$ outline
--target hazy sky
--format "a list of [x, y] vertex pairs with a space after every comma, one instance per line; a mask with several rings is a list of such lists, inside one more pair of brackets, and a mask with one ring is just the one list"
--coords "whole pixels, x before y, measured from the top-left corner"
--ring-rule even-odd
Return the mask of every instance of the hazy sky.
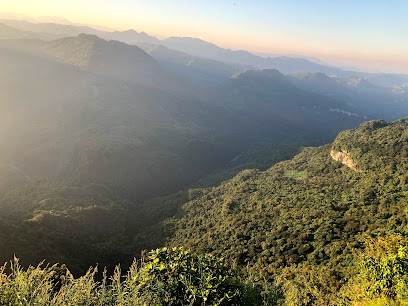
[[347, 65], [368, 66], [389, 71], [408, 72], [408, 0], [268, 0], [234, 0], [115, 0], [0, 0], [0, 12], [13, 12], [37, 16], [58, 16], [77, 22], [102, 25], [117, 29], [127, 29], [131, 28], [153, 34], [161, 34], [167, 36], [192, 36], [213, 42], [223, 47], [273, 53], [294, 53], [319, 57], [324, 60], [339, 62]]

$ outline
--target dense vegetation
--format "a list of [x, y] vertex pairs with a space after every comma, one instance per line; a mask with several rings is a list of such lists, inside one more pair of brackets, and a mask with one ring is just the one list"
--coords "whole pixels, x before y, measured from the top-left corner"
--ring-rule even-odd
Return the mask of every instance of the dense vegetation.
[[[91, 184], [80, 187], [71, 187], [44, 179], [28, 180], [14, 169], [2, 167], [3, 174], [8, 173], [7, 179], [0, 183], [2, 187], [0, 195], [0, 244], [8, 246], [0, 249], [0, 261], [4, 262], [12, 258], [13, 254], [21, 258], [20, 263], [26, 267], [30, 264], [36, 264], [45, 259], [53, 264], [58, 262], [67, 264], [74, 275], [79, 275], [85, 272], [88, 268], [96, 263], [107, 267], [111, 273], [115, 265], [120, 263], [123, 268], [129, 267], [133, 256], [139, 257], [142, 250], [149, 248], [149, 244], [154, 241], [151, 236], [143, 240], [136, 246], [132, 243], [134, 235], [144, 235], [146, 227], [157, 223], [155, 216], [164, 217], [164, 212], [160, 210], [149, 212], [143, 211], [141, 203], [137, 203], [121, 198], [104, 185]], [[255, 165], [261, 167], [293, 156], [298, 151], [298, 146], [284, 146], [279, 147], [269, 146], [255, 149], [249, 152], [240, 154], [239, 158], [229, 164], [222, 174], [215, 173], [202, 180], [199, 184], [213, 184], [235, 175], [237, 171], [248, 166]], [[169, 204], [166, 215], [173, 216], [173, 207]], [[160, 239], [151, 247], [158, 247], [164, 245]], [[268, 153], [267, 161], [261, 157]]]
[[[173, 246], [182, 245], [200, 252], [211, 252], [243, 266], [247, 266], [267, 276], [274, 276], [276, 270], [288, 265], [305, 262], [318, 265], [323, 264], [335, 268], [343, 275], [348, 275], [347, 268], [352, 256], [350, 249], [361, 244], [365, 237], [397, 232], [406, 234], [406, 196], [407, 188], [406, 175], [407, 167], [406, 156], [407, 118], [390, 124], [380, 121], [363, 123], [360, 128], [341, 133], [333, 144], [315, 148], [306, 148], [292, 160], [282, 162], [263, 172], [256, 170], [245, 170], [232, 179], [212, 188], [191, 190], [187, 192], [148, 202], [145, 207], [149, 212], [160, 211], [160, 207], [172, 207], [176, 211], [175, 218], [163, 221], [167, 229], [172, 228], [169, 244]], [[355, 171], [334, 160], [329, 153], [333, 150], [347, 152], [358, 167]]]
[[[407, 206], [406, 195], [408, 191], [407, 178], [407, 142], [408, 118], [388, 124], [383, 121], [372, 121], [362, 124], [359, 128], [340, 133], [333, 144], [315, 148], [306, 148], [291, 160], [282, 162], [263, 172], [258, 170], [244, 170], [235, 177], [216, 187], [192, 190], [163, 198], [158, 198], [144, 204], [144, 210], [156, 222], [161, 220], [162, 227], [156, 225], [142, 235], [135, 237], [134, 244], [138, 247], [146, 235], [150, 240], [148, 246], [152, 247], [165, 241], [170, 246], [184, 246], [200, 253], [212, 253], [241, 268], [243, 272], [259, 279], [275, 279], [285, 267], [307, 264], [316, 267], [326, 267], [336, 281], [351, 277], [357, 269], [351, 264], [354, 260], [354, 249], [362, 249], [366, 238], [398, 233], [407, 235]], [[354, 164], [354, 170], [333, 159], [336, 152], [347, 154]]]
[[105, 270], [101, 282], [95, 281], [95, 275], [99, 269], [92, 268], [83, 276], [75, 279], [65, 266], [45, 266], [31, 267], [24, 272], [16, 258], [11, 263], [11, 271], [8, 275], [4, 272], [6, 265], [0, 271], [0, 305], [7, 305], [150, 305], [238, 305], [251, 303], [253, 288], [239, 281], [234, 273], [221, 265], [220, 261], [210, 255], [203, 255], [197, 256], [181, 249], [169, 250], [165, 248], [150, 252], [146, 261], [134, 262], [126, 275], [122, 275], [121, 268], [117, 266], [112, 277], [108, 279]]
[[408, 241], [400, 235], [392, 235], [387, 237], [366, 240], [366, 247], [352, 263], [354, 270], [348, 281], [339, 282], [330, 270], [325, 267], [318, 267], [307, 264], [285, 268], [272, 283], [255, 281], [251, 276], [243, 277], [234, 270], [225, 267], [220, 259], [207, 254], [197, 256], [180, 248], [169, 249], [165, 248], [152, 251], [140, 261], [134, 261], [125, 276], [118, 265], [109, 279], [105, 268], [100, 281], [96, 280], [98, 268], [90, 268], [85, 275], [74, 278], [65, 265], [44, 266], [43, 264], [23, 270], [17, 258], [0, 268], [0, 304], [5, 305], [249, 305], [351, 305], [408, 305]]
[[[0, 248], [0, 257], [3, 262], [15, 255], [21, 258], [21, 263], [25, 266], [38, 263], [45, 259], [53, 263], [59, 262], [67, 264], [74, 275], [78, 275], [97, 263], [107, 267], [111, 271], [115, 264], [122, 262], [127, 266], [131, 256], [126, 250], [127, 236], [129, 229], [129, 219], [130, 203], [117, 198], [106, 187], [99, 185], [90, 185], [82, 187], [67, 187], [43, 181], [39, 181], [1, 193], [0, 200], [0, 245], [5, 246]], [[136, 223], [136, 217], [131, 221]]]

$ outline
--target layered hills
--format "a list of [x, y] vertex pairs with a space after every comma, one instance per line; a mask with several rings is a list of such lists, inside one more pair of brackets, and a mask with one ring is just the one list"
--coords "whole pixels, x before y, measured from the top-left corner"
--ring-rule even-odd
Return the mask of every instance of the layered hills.
[[26, 21], [8, 20], [1, 20], [1, 22], [9, 26], [25, 31], [30, 31], [42, 34], [47, 33], [61, 37], [61, 35], [68, 36], [76, 36], [82, 33], [96, 35], [104, 39], [121, 41], [130, 44], [141, 44], [145, 43], [158, 45], [162, 45], [171, 49], [189, 54], [196, 57], [205, 58], [217, 61], [253, 66], [258, 68], [265, 69], [275, 68], [287, 73], [294, 72], [307, 72], [312, 71], [330, 73], [339, 69], [317, 64], [303, 58], [284, 57], [264, 58], [243, 50], [237, 51], [221, 48], [211, 43], [199, 39], [187, 37], [172, 37], [162, 40], [160, 40], [143, 32], [138, 32], [134, 30], [122, 31], [115, 31], [111, 32], [94, 29], [90, 27], [57, 24], [53, 23], [31, 23]]
[[169, 49], [161, 45], [148, 44], [144, 43], [138, 43], [137, 45], [145, 51], [160, 63], [169, 68], [177, 72], [190, 78], [196, 78], [200, 81], [213, 85], [223, 81], [229, 78], [236, 73], [250, 69], [255, 69], [254, 67], [246, 65], [222, 62], [200, 57], [196, 57], [180, 51]]
[[30, 54], [34, 54], [69, 65], [78, 67], [82, 70], [103, 76], [113, 78], [117, 80], [132, 82], [169, 91], [181, 91], [180, 83], [188, 84], [189, 86], [183, 88], [183, 92], [187, 92], [189, 87], [193, 86], [188, 79], [182, 79], [161, 65], [144, 51], [136, 46], [132, 46], [118, 41], [106, 41], [94, 35], [81, 34], [76, 37], [70, 37], [49, 41], [16, 39], [12, 40], [0, 40], [0, 44], [4, 47], [18, 50]]
[[247, 51], [240, 50], [236, 51], [218, 47], [214, 44], [196, 38], [184, 37], [170, 37], [162, 41], [162, 44], [168, 48], [184, 52], [195, 56], [204, 57], [223, 62], [238, 63], [254, 66], [263, 69], [276, 69], [284, 73], [303, 72], [312, 72], [335, 73], [339, 69], [326, 66], [315, 63], [303, 58], [295, 58], [286, 56], [270, 57], [266, 58], [255, 55]]
[[142, 32], [138, 32], [134, 30], [120, 31], [105, 31], [86, 26], [81, 26], [69, 24], [47, 23], [34, 23], [22, 20], [1, 19], [0, 22], [11, 27], [25, 32], [29, 32], [35, 37], [46, 40], [51, 40], [64, 37], [76, 36], [83, 33], [97, 36], [107, 40], [116, 40], [124, 42], [128, 44], [135, 44], [142, 47], [146, 44], [151, 45], [159, 45], [167, 47], [172, 50], [170, 53], [166, 52], [167, 61], [174, 51], [180, 51], [194, 57], [220, 62], [234, 66], [241, 65], [253, 67], [259, 69], [277, 69], [284, 73], [318, 72], [339, 77], [360, 77], [368, 80], [373, 84], [384, 87], [399, 88], [406, 86], [408, 83], [408, 76], [402, 74], [380, 73], [369, 73], [345, 70], [324, 63], [320, 60], [299, 55], [264, 55], [260, 56], [243, 50], [231, 50], [223, 48], [197, 38], [185, 37], [171, 37], [161, 40], [155, 37]]
[[236, 74], [230, 79], [215, 87], [207, 100], [211, 103], [224, 108], [232, 116], [240, 116], [241, 125], [248, 125], [248, 130], [253, 129], [254, 125], [260, 127], [257, 132], [260, 138], [263, 130], [267, 133], [271, 130], [275, 131], [274, 136], [281, 140], [288, 139], [288, 130], [297, 130], [293, 135], [297, 137], [297, 141], [301, 142], [302, 137], [309, 137], [306, 135], [328, 135], [335, 136], [338, 132], [330, 129], [331, 122], [336, 122], [337, 128], [344, 129], [343, 122], [352, 122], [357, 123], [365, 120], [364, 115], [348, 104], [330, 97], [319, 95], [301, 90], [295, 86], [279, 71], [272, 69], [256, 71], [252, 70]]
[[[345, 127], [351, 127], [364, 120], [363, 116], [355, 113], [348, 106], [318, 95], [304, 93], [292, 85], [278, 71], [255, 71], [243, 73], [212, 88], [197, 90], [182, 78], [178, 78], [138, 47], [114, 41], [107, 41], [91, 35], [80, 35], [74, 38], [65, 38], [48, 42], [37, 40], [2, 40], [0, 49], [5, 81], [1, 85], [4, 93], [3, 134], [8, 143], [3, 153], [5, 157], [3, 163], [16, 166], [30, 177], [43, 176], [68, 182], [105, 184], [136, 198], [173, 191], [199, 179], [201, 175], [228, 160], [251, 145], [262, 142], [292, 142], [300, 138], [295, 134], [301, 129], [304, 142], [318, 138], [328, 138]], [[331, 108], [346, 110], [346, 112], [330, 111]]]
[[406, 114], [408, 109], [408, 93], [402, 88], [392, 88], [376, 84], [375, 79], [365, 79], [362, 77], [353, 76], [345, 77], [330, 77], [321, 73], [299, 73], [295, 74], [289, 74], [285, 76], [297, 87], [309, 91], [328, 96], [338, 100], [347, 101], [349, 105], [373, 118], [391, 120], [395, 120], [400, 118]]
[[52, 23], [33, 23], [26, 21], [17, 20], [1, 19], [0, 22], [12, 27], [27, 32], [32, 32], [36, 37], [47, 40], [57, 39], [56, 38], [76, 36], [82, 33], [94, 35], [109, 40], [116, 40], [124, 42], [128, 44], [134, 44], [142, 46], [145, 44], [161, 45], [169, 48], [173, 51], [180, 51], [195, 57], [227, 63], [236, 66], [237, 64], [254, 67], [258, 69], [277, 69], [284, 73], [318, 72], [341, 77], [349, 77], [351, 76], [360, 77], [368, 80], [375, 85], [389, 87], [404, 87], [408, 82], [408, 76], [401, 74], [379, 73], [369, 73], [343, 70], [337, 67], [328, 65], [317, 59], [313, 59], [303, 56], [289, 54], [287, 55], [264, 55], [260, 56], [243, 50], [236, 51], [222, 48], [213, 44], [196, 38], [186, 37], [171, 37], [161, 40], [145, 33], [133, 30], [108, 32], [100, 30], [87, 26], [82, 26]]

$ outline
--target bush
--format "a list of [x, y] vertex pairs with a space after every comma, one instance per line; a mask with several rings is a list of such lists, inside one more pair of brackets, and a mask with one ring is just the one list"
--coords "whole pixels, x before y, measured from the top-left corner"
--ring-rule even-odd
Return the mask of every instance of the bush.
[[360, 255], [358, 264], [359, 270], [357, 274], [342, 288], [341, 295], [345, 304], [356, 305], [408, 305], [408, 240], [399, 235], [393, 235], [383, 238], [371, 239], [367, 241], [365, 251]]
[[230, 271], [222, 265], [221, 260], [207, 254], [198, 256], [190, 253], [190, 251], [185, 251], [181, 248], [175, 248], [171, 250], [165, 248], [158, 249], [149, 253], [149, 259], [135, 275], [130, 278], [138, 284], [138, 290], [141, 300], [149, 304], [170, 305], [227, 305], [240, 304], [243, 299], [244, 285], [237, 280], [235, 273]]
[[120, 266], [116, 267], [114, 275], [108, 280], [105, 269], [102, 282], [94, 281], [97, 268], [89, 270], [85, 275], [75, 279], [65, 266], [29, 267], [25, 272], [20, 266], [17, 259], [11, 262], [11, 273], [6, 274], [6, 264], [0, 271], [0, 305], [259, 305], [260, 297], [256, 290], [238, 280], [236, 273], [225, 267], [220, 259], [207, 254], [198, 256], [179, 248], [172, 249], [162, 248], [150, 252], [146, 261], [134, 262], [126, 276], [122, 276]]

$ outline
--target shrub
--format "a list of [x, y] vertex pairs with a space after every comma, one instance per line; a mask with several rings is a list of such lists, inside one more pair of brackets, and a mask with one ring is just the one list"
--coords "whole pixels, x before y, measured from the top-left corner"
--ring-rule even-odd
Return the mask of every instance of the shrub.
[[400, 235], [392, 235], [388, 237], [381, 237], [377, 239], [371, 239], [367, 241], [365, 250], [359, 257], [358, 265], [359, 271], [344, 287], [341, 292], [345, 304], [358, 305], [408, 305], [408, 241]]
[[175, 248], [171, 250], [164, 248], [149, 252], [149, 259], [131, 279], [138, 284], [137, 286], [140, 300], [148, 304], [161, 305], [239, 305], [243, 299], [244, 285], [237, 280], [235, 273], [230, 271], [222, 265], [221, 260], [207, 254], [198, 256], [190, 253], [190, 251], [185, 251], [181, 248]]
[[30, 267], [26, 270], [22, 269], [17, 258], [11, 262], [10, 273], [6, 273], [6, 264], [0, 270], [0, 305], [257, 305], [261, 303], [259, 294], [251, 285], [247, 285], [238, 280], [237, 274], [224, 266], [222, 260], [211, 255], [206, 254], [197, 256], [180, 248], [169, 249], [161, 248], [150, 252], [146, 261], [134, 262], [125, 276], [121, 275], [120, 266], [116, 267], [114, 275], [108, 280], [104, 270], [102, 282], [96, 282], [95, 277], [98, 268], [91, 269], [84, 275], [75, 279], [65, 266], [44, 267], [40, 265], [36, 267]]

